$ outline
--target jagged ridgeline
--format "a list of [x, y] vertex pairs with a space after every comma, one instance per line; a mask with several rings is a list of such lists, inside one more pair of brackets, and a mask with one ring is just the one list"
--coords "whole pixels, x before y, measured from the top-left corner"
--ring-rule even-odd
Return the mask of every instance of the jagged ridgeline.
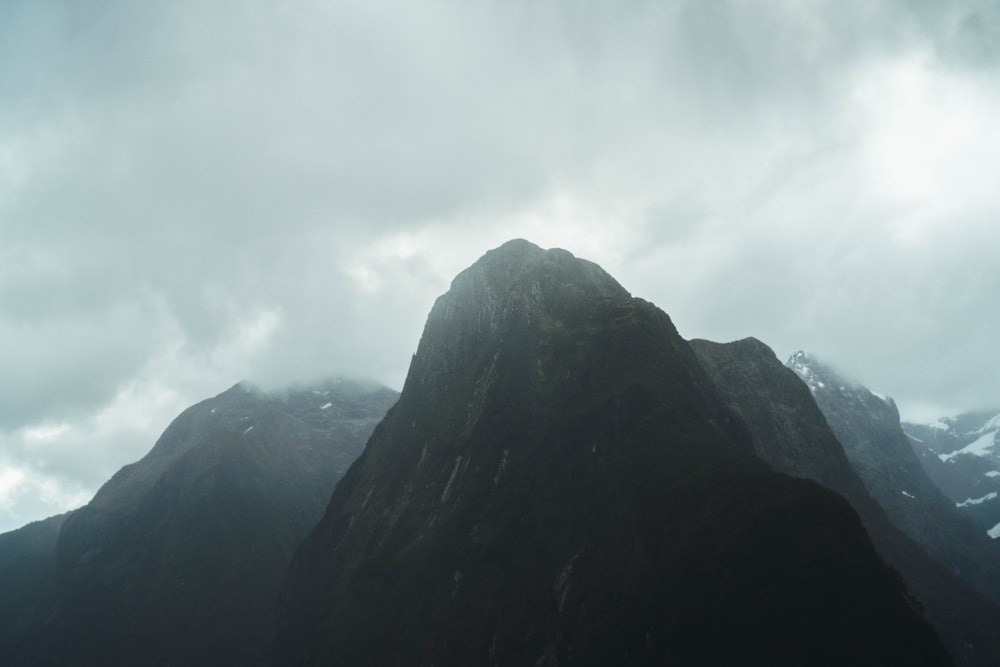
[[939, 489], [924, 470], [901, 425], [898, 411], [893, 399], [875, 394], [863, 386], [844, 379], [831, 369], [805, 353], [799, 352], [788, 361], [789, 367], [802, 378], [867, 488], [892, 521], [917, 542], [931, 555], [996, 602], [1000, 602], [1000, 547]]
[[940, 494], [923, 474], [911, 450], [897, 441], [902, 437], [894, 404], [858, 386], [851, 386], [802, 353], [796, 354], [786, 368], [766, 345], [753, 338], [722, 344], [697, 339], [690, 342], [723, 399], [750, 429], [757, 454], [778, 472], [814, 480], [842, 495], [858, 513], [879, 555], [901, 574], [908, 587], [926, 609], [926, 615], [960, 665], [1000, 665], [1000, 643], [996, 634], [1000, 624], [1000, 609], [983, 595], [995, 597], [991, 583], [996, 577], [1000, 561], [987, 550], [986, 535], [978, 534], [956, 510], [939, 501]]
[[861, 664], [946, 664], [949, 658], [900, 581], [878, 558], [857, 516], [844, 499], [812, 482], [777, 474], [757, 457], [750, 431], [728, 408], [665, 312], [627, 292], [600, 268], [560, 250], [544, 251], [524, 241], [513, 241], [489, 253], [457, 277], [431, 311], [399, 401], [376, 429], [364, 452], [340, 482], [321, 521], [295, 554], [283, 591], [274, 665]]

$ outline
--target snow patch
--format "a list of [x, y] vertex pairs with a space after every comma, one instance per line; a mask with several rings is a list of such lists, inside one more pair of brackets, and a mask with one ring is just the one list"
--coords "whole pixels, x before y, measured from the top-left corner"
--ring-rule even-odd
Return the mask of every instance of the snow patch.
[[243, 431], [244, 436], [245, 435], [249, 433], [249, 432], [253, 430], [254, 426], [253, 424]]
[[995, 539], [1000, 537], [1000, 522], [992, 528], [987, 531], [987, 533], [991, 538]]
[[901, 494], [911, 499], [915, 499], [915, 496], [908, 492], [904, 490], [900, 492], [903, 493]]
[[365, 509], [367, 506], [374, 490], [374, 487], [370, 487], [367, 492], [362, 502], [361, 509]]
[[942, 462], [946, 462], [959, 455], [966, 454], [982, 457], [988, 457], [994, 445], [995, 434], [991, 432], [980, 437], [972, 443], [956, 451], [949, 454], [938, 454], [939, 457]]
[[987, 477], [992, 478], [1000, 477], [1000, 471], [989, 471], [985, 473], [986, 478]]
[[878, 392], [869, 390], [872, 395], [879, 399], [884, 403], [888, 405], [892, 405], [892, 400], [885, 394]]
[[923, 425], [929, 428], [937, 430], [946, 431], [950, 430], [951, 426], [942, 420], [939, 419], [925, 424]]
[[786, 365], [794, 371], [798, 376], [809, 388], [812, 393], [815, 393], [817, 389], [825, 387], [824, 383], [819, 380], [810, 365], [810, 359], [807, 353], [799, 351], [790, 358]]
[[329, 409], [332, 405], [332, 403], [330, 402], [328, 402], [319, 407], [321, 410], [325, 410]]
[[442, 494], [441, 499], [442, 503], [447, 501], [451, 493], [451, 488], [462, 462], [462, 456], [456, 457], [455, 465]]
[[995, 431], [1000, 430], [1000, 414], [997, 414], [986, 422], [976, 433], [985, 433], [989, 431]]
[[968, 506], [981, 504], [990, 500], [996, 499], [998, 496], [998, 492], [991, 492], [981, 497], [973, 499], [973, 498], [966, 499], [966, 500], [955, 504], [959, 508]]

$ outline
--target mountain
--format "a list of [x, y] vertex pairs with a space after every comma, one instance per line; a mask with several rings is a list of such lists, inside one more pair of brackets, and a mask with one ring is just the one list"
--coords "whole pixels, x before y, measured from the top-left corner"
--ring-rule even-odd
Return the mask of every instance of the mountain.
[[858, 511], [866, 510], [874, 504], [865, 487], [852, 468], [843, 450], [809, 392], [795, 373], [783, 366], [768, 346], [754, 337], [724, 344], [705, 340], [691, 340], [690, 344], [729, 408], [746, 422], [751, 432], [756, 453], [776, 471], [813, 480], [841, 494], [853, 504]]
[[947, 417], [928, 424], [903, 423], [903, 428], [926, 473], [958, 507], [975, 521], [993, 539], [1000, 537], [1000, 434], [1000, 409], [965, 413], [954, 417]]
[[955, 506], [926, 474], [901, 426], [898, 410], [892, 399], [876, 395], [863, 386], [844, 379], [827, 366], [802, 351], [790, 357], [788, 364], [805, 382], [869, 492], [884, 510], [892, 522], [952, 571], [995, 601], [1000, 601], [1000, 544], [995, 544], [965, 516]]
[[274, 605], [286, 567], [296, 546], [320, 517], [336, 483], [362, 449], [373, 428], [397, 398], [396, 392], [374, 385], [335, 381], [268, 395], [244, 383], [188, 409], [175, 419], [144, 458], [121, 469], [102, 487], [88, 505], [73, 512], [61, 526], [54, 552], [53, 612], [36, 636], [29, 634], [11, 662], [27, 665], [254, 665], [266, 663], [274, 621]]
[[62, 526], [70, 514], [66, 513], [31, 523], [19, 529], [0, 534], [0, 664], [4, 664], [1, 656], [12, 655], [15, 646], [42, 624], [52, 611], [55, 573], [55, 555], [57, 539]]
[[946, 664], [947, 654], [898, 579], [877, 556], [856, 514], [841, 497], [811, 482], [776, 473], [756, 456], [749, 430], [728, 410], [690, 348], [662, 310], [631, 296], [600, 268], [560, 250], [543, 250], [524, 241], [512, 241], [490, 252], [458, 276], [432, 308], [400, 398], [336, 489], [323, 518], [297, 551], [284, 586], [273, 665], [365, 664], [369, 665]]
[[[767, 345], [752, 338], [724, 344], [701, 340], [691, 341], [692, 347], [730, 409], [748, 424], [757, 454], [777, 471], [813, 480], [843, 495], [859, 514], [879, 554], [898, 571], [927, 610], [927, 614], [960, 664], [994, 665], [1000, 663], [1000, 641], [996, 629], [1000, 623], [1000, 610], [928, 553], [894, 524], [869, 492], [813, 396], [827, 386], [840, 387], [826, 370], [802, 354], [794, 356], [796, 371], [782, 364]], [[936, 525], [945, 539], [953, 541], [951, 565], [963, 557], [968, 568], [978, 567], [975, 583], [985, 584], [990, 580], [986, 573], [996, 574], [997, 562], [985, 560], [989, 554], [981, 548], [991, 546], [946, 502], [935, 505], [926, 500], [918, 502], [927, 531]], [[911, 457], [893, 461], [891, 453], [884, 453], [879, 467], [896, 471], [905, 470]], [[927, 483], [909, 479], [906, 487], [924, 490]], [[856, 424], [864, 424], [869, 417], [862, 411], [855, 414]], [[811, 377], [812, 387], [801, 381], [799, 373]]]

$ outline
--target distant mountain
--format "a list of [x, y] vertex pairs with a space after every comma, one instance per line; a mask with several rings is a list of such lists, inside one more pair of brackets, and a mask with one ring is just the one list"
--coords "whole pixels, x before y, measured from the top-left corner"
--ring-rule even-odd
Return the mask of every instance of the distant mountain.
[[[690, 343], [729, 407], [748, 424], [757, 454], [777, 471], [814, 480], [844, 496], [859, 514], [881, 557], [901, 572], [960, 664], [1000, 665], [1000, 639], [995, 631], [1000, 624], [1000, 610], [951, 572], [960, 562], [976, 584], [991, 592], [1000, 560], [990, 560], [990, 546], [947, 501], [918, 500], [907, 517], [911, 524], [921, 519], [923, 531], [939, 530], [939, 541], [948, 545], [949, 569], [934, 559], [890, 521], [883, 507], [876, 502], [854, 468], [813, 395], [831, 386], [841, 398], [848, 396], [848, 387], [804, 354], [794, 355], [795, 371], [783, 365], [769, 347], [754, 338], [723, 344], [699, 340]], [[900, 459], [886, 446], [880, 454], [868, 453], [877, 463], [874, 468], [895, 471], [916, 469], [909, 451]], [[926, 499], [934, 497], [933, 486], [925, 479], [907, 478], [906, 488], [919, 489]], [[856, 429], [879, 418], [862, 409], [852, 412]], [[824, 399], [827, 406], [841, 401]], [[855, 387], [859, 400], [864, 390]], [[799, 379], [806, 375], [811, 387]]]
[[51, 614], [35, 635], [29, 631], [9, 662], [25, 665], [264, 665], [270, 647], [276, 597], [292, 552], [323, 512], [336, 482], [357, 456], [374, 427], [397, 398], [397, 392], [375, 385], [333, 381], [270, 396], [242, 383], [188, 409], [175, 419], [144, 458], [118, 471], [88, 505], [70, 514], [57, 533]]
[[597, 266], [559, 250], [544, 250], [516, 240], [488, 253], [458, 277], [433, 307], [399, 402], [375, 431], [364, 452], [338, 486], [323, 518], [296, 553], [283, 595], [273, 665], [364, 665], [947, 664], [945, 651], [894, 574], [879, 560], [856, 514], [842, 498], [814, 483], [775, 473], [756, 456], [749, 430], [726, 406], [692, 352], [663, 311], [630, 295]]
[[944, 492], [957, 507], [969, 516], [993, 539], [1000, 537], [1000, 434], [1000, 409], [965, 413], [954, 417], [947, 417], [928, 424], [903, 423], [903, 427], [926, 473]]
[[1000, 601], [1000, 543], [994, 543], [965, 516], [931, 479], [925, 471], [901, 425], [898, 410], [892, 399], [875, 394], [863, 386], [844, 379], [828, 367], [803, 352], [797, 352], [787, 364], [804, 380], [869, 491], [895, 524], [959, 576], [996, 601]]

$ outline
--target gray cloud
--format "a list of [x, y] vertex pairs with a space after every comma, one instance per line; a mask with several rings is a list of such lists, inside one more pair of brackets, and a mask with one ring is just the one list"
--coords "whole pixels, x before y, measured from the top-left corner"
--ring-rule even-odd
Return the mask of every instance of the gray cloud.
[[429, 307], [457, 271], [506, 238], [520, 235], [600, 261], [632, 291], [667, 309], [684, 335], [723, 339], [757, 335], [785, 355], [803, 346], [916, 410], [947, 410], [1000, 401], [993, 302], [1000, 286], [991, 256], [1000, 201], [989, 178], [1000, 165], [1000, 137], [996, 133], [999, 12], [986, 1], [789, 3], [699, 2], [474, 3], [160, 2], [17, 0], [0, 5], [0, 340], [0, 475], [10, 473], [0, 487], [0, 528], [63, 507], [76, 489], [85, 494], [120, 465], [141, 455], [178, 409], [246, 377], [271, 385], [332, 373], [371, 376], [400, 385]]

